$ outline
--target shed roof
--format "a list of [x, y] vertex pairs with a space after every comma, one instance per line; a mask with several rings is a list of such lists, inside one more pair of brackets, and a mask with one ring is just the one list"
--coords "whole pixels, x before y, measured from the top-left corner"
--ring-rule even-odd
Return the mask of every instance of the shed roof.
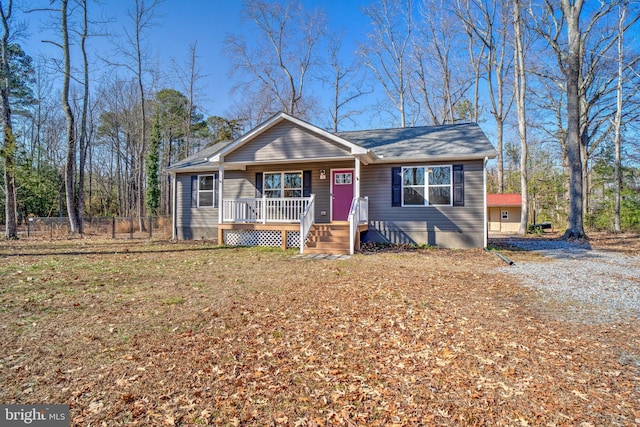
[[487, 206], [491, 207], [494, 206], [521, 206], [522, 202], [521, 194], [487, 194]]

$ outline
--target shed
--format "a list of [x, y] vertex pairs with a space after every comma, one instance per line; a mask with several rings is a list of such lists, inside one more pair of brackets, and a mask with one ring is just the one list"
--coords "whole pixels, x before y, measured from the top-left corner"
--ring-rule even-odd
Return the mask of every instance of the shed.
[[520, 225], [522, 199], [520, 194], [487, 194], [487, 208], [488, 228], [489, 232], [502, 232], [517, 233]]

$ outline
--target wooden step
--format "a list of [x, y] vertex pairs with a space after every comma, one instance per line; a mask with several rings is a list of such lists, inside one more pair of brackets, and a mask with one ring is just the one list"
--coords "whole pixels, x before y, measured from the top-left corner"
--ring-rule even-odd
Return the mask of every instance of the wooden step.
[[349, 229], [349, 224], [314, 224], [311, 229], [304, 251], [305, 253], [328, 254], [349, 254], [350, 250]]

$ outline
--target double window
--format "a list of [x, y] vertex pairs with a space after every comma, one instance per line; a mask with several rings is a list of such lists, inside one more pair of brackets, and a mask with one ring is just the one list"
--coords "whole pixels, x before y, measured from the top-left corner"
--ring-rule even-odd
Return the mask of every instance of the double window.
[[452, 206], [452, 170], [451, 166], [421, 166], [417, 167], [402, 167], [402, 206], [420, 206], [439, 205]]
[[264, 184], [263, 188], [265, 197], [270, 198], [295, 197], [302, 197], [303, 193], [303, 175], [302, 171], [297, 171], [293, 172], [268, 172], [264, 173]]

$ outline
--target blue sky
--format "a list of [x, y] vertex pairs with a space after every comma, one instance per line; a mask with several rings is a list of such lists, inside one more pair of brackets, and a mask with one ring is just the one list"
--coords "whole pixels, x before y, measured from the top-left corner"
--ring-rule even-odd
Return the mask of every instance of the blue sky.
[[[197, 41], [198, 62], [202, 74], [207, 75], [201, 84], [204, 88], [201, 103], [202, 109], [206, 115], [217, 115], [224, 116], [230, 105], [229, 92], [233, 84], [229, 76], [229, 63], [223, 52], [225, 37], [230, 34], [242, 34], [247, 31], [241, 20], [242, 1], [238, 0], [165, 0], [157, 10], [157, 24], [148, 33], [147, 44], [154, 58], [168, 66], [162, 68], [167, 72], [170, 68], [171, 59], [182, 65], [187, 63], [190, 45]], [[324, 10], [331, 31], [345, 30], [345, 53], [354, 52], [359, 42], [365, 37], [368, 19], [361, 13], [361, 8], [369, 4], [371, 0], [304, 0], [304, 4], [307, 9], [318, 8]], [[41, 55], [48, 56], [55, 54], [59, 55], [59, 49], [40, 40], [47, 38], [55, 38], [57, 35], [50, 35], [44, 24], [52, 20], [44, 11], [27, 14], [28, 26], [26, 37], [19, 41], [27, 53], [35, 59]], [[108, 25], [116, 33], [122, 33], [122, 27], [129, 24], [127, 10], [133, 7], [133, 0], [105, 0], [103, 6], [90, 2], [89, 12], [95, 16], [101, 13], [114, 21]], [[113, 49], [105, 37], [90, 39], [88, 47], [90, 51], [99, 51], [103, 56]], [[32, 7], [48, 5], [49, 0], [34, 0]], [[100, 74], [94, 68], [93, 73]]]

